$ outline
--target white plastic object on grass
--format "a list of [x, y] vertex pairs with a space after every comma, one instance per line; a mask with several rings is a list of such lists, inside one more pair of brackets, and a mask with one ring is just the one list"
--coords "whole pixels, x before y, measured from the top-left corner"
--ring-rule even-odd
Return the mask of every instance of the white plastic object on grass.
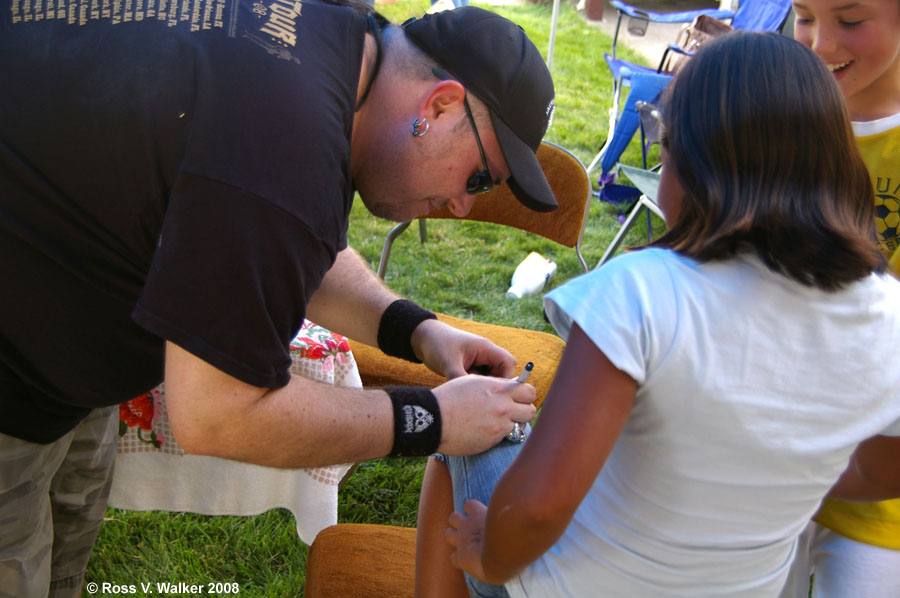
[[517, 267], [511, 279], [511, 284], [506, 296], [510, 298], [517, 298], [536, 293], [543, 289], [548, 280], [554, 275], [557, 269], [556, 263], [535, 252], [531, 252]]

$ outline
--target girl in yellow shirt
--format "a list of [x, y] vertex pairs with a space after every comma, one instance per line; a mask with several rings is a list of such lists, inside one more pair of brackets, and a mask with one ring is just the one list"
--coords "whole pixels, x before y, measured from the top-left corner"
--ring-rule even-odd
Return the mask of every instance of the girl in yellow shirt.
[[[876, 222], [882, 248], [894, 274], [900, 276], [900, 0], [795, 0], [793, 4], [796, 15], [794, 37], [817, 53], [833, 73], [844, 95], [860, 149], [869, 170], [875, 192]], [[811, 571], [815, 574], [812, 597], [817, 598], [858, 598], [900, 596], [900, 499], [864, 504], [827, 499], [809, 529]], [[796, 589], [797, 595], [806, 598], [808, 589], [801, 582]], [[801, 567], [806, 555], [798, 555]], [[889, 356], [885, 356], [885, 366], [890, 363]]]

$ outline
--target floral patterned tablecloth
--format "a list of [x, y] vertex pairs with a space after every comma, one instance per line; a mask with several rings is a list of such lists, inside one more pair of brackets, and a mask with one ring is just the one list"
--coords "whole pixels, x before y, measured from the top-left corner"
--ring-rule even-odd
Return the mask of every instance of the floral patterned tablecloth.
[[[337, 522], [337, 485], [350, 468], [351, 464], [307, 469], [277, 469], [210, 457], [185, 454], [171, 433], [165, 406], [164, 384], [119, 406], [120, 419], [116, 469], [109, 503], [112, 507], [133, 510], [161, 510], [195, 512], [210, 515], [255, 515], [273, 508], [287, 508], [293, 512], [300, 540], [310, 545], [320, 530]], [[292, 373], [339, 386], [358, 388], [362, 386], [354, 359], [346, 339], [306, 320], [291, 345]]]

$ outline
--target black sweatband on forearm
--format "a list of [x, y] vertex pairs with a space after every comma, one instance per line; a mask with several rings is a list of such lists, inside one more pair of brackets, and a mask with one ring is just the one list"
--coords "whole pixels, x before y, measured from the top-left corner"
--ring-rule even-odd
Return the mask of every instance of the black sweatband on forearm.
[[391, 399], [394, 418], [394, 442], [389, 456], [396, 457], [428, 456], [436, 452], [440, 444], [442, 428], [440, 409], [436, 397], [428, 387], [391, 386], [384, 389]]
[[422, 363], [416, 356], [411, 345], [411, 337], [414, 330], [423, 320], [436, 319], [435, 314], [406, 299], [398, 299], [389, 305], [380, 319], [377, 338], [378, 346], [385, 354], [417, 363]]

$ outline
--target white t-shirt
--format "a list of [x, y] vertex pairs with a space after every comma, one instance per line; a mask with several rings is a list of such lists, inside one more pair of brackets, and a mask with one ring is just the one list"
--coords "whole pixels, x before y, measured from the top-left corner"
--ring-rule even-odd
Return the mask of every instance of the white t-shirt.
[[574, 320], [615, 365], [638, 381], [638, 392], [629, 420], [602, 470], [562, 538], [546, 554], [506, 586], [512, 596], [553, 597], [778, 596], [795, 551], [795, 541], [860, 441], [877, 434], [900, 435], [900, 369], [882, 367], [881, 358], [900, 347], [900, 283], [889, 276], [873, 275], [835, 294], [803, 286], [771, 272], [753, 255], [702, 264], [666, 249], [648, 249], [626, 254], [546, 295], [547, 316], [564, 338]]

